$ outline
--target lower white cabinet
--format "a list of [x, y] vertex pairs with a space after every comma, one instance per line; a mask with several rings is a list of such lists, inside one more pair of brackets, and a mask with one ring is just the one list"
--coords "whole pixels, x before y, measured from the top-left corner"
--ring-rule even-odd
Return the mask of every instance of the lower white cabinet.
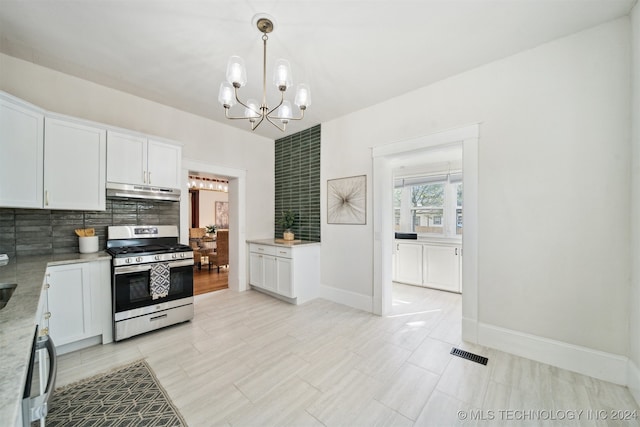
[[460, 246], [423, 245], [423, 258], [424, 274], [423, 285], [429, 287], [455, 292], [461, 292], [460, 272], [461, 268]]
[[49, 333], [57, 347], [68, 346], [69, 351], [77, 349], [70, 345], [94, 337], [98, 337], [97, 341], [105, 343], [112, 341], [111, 316], [110, 277], [109, 261], [105, 260], [51, 266], [47, 268], [46, 278]]
[[249, 284], [259, 290], [265, 291], [276, 296], [284, 297], [287, 301], [299, 304], [317, 297], [319, 290], [320, 264], [320, 244], [314, 243], [291, 245], [282, 245], [263, 243], [250, 243], [249, 254]]
[[396, 246], [396, 281], [409, 284], [418, 285], [422, 285], [423, 279], [423, 250], [422, 245], [415, 244], [397, 243]]
[[420, 242], [408, 243], [396, 241], [396, 248], [394, 272], [393, 280], [402, 283], [427, 287], [461, 293], [461, 277], [462, 257], [460, 244], [432, 243], [424, 243]]

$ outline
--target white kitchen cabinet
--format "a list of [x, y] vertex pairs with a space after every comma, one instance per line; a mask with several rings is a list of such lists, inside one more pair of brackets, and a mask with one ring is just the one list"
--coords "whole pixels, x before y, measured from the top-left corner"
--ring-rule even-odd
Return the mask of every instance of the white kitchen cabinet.
[[149, 139], [148, 144], [148, 184], [156, 186], [170, 188], [180, 188], [181, 147], [174, 145], [161, 142]]
[[249, 255], [249, 283], [257, 289], [282, 298], [290, 302], [299, 304], [317, 297], [319, 292], [320, 264], [320, 244], [314, 243], [291, 245], [271, 243], [267, 240], [250, 242]]
[[422, 245], [418, 244], [396, 243], [396, 280], [399, 282], [416, 285], [422, 285], [423, 279], [423, 262]]
[[42, 208], [43, 200], [44, 111], [5, 94], [0, 94], [0, 207], [37, 208]]
[[424, 260], [423, 264], [424, 270], [424, 278], [423, 285], [427, 287], [435, 288], [455, 292], [461, 292], [460, 270], [461, 270], [460, 246], [430, 245], [423, 245], [423, 252]]
[[396, 248], [393, 280], [402, 283], [456, 292], [461, 292], [461, 277], [462, 255], [460, 243], [429, 243], [417, 242], [407, 243], [396, 240]]
[[107, 136], [107, 181], [111, 182], [131, 184], [146, 184], [147, 158], [147, 138], [138, 136], [123, 134], [108, 131]]
[[258, 253], [250, 252], [249, 269], [250, 284], [261, 288], [265, 288], [264, 277], [264, 254]]
[[98, 261], [49, 266], [46, 275], [48, 318], [49, 333], [57, 347], [61, 348], [61, 353], [65, 353], [65, 345], [68, 352], [83, 347], [76, 344], [95, 336], [96, 341], [91, 341], [86, 345], [90, 345], [100, 342], [106, 343], [112, 341], [111, 311], [109, 260]]
[[149, 185], [167, 188], [180, 188], [181, 147], [179, 146], [151, 139], [145, 136], [108, 131], [107, 139], [107, 181], [115, 183], [141, 185]]
[[70, 119], [47, 117], [45, 119], [44, 160], [44, 209], [93, 210], [106, 210], [106, 130]]

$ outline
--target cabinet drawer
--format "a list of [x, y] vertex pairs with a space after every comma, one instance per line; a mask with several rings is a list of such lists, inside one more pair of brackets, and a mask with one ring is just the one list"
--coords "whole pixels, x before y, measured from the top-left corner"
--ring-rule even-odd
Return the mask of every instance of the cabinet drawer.
[[275, 255], [279, 257], [290, 258], [292, 258], [292, 250], [291, 248], [279, 247], [275, 247], [276, 250]]
[[276, 255], [276, 247], [267, 245], [255, 244], [251, 243], [253, 244], [250, 244], [250, 252], [258, 253], [262, 254], [271, 255]]

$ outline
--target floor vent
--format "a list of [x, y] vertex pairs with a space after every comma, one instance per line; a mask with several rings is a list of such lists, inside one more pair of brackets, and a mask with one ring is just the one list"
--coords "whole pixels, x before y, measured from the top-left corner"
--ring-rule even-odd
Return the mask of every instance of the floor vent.
[[450, 354], [478, 363], [483, 365], [487, 365], [488, 358], [471, 353], [457, 348], [453, 347]]

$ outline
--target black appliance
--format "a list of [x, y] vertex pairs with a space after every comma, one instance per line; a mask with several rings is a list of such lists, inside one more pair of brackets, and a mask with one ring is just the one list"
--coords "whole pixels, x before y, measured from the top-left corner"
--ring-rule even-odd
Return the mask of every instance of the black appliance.
[[[114, 340], [118, 341], [136, 335], [192, 319], [194, 315], [193, 300], [193, 251], [191, 247], [179, 243], [177, 226], [108, 226], [107, 252], [112, 256], [112, 299], [114, 326]], [[158, 293], [158, 288], [164, 291]]]

